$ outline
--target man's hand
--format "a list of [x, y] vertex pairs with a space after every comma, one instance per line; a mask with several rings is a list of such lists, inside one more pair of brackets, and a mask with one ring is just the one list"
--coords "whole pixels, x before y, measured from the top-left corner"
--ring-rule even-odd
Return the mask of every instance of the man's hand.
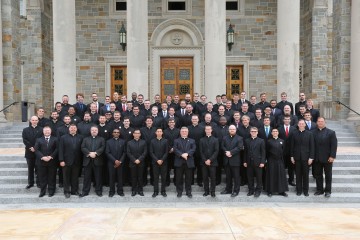
[[243, 166], [246, 167], [247, 167], [247, 163], [243, 163]]
[[121, 164], [122, 163], [118, 160], [115, 160], [115, 163], [114, 168], [116, 168], [120, 166]]
[[308, 165], [311, 165], [313, 161], [313, 159], [309, 159], [308, 161]]
[[135, 164], [140, 164], [140, 160], [138, 159], [136, 159], [135, 162]]
[[63, 161], [64, 162], [60, 162], [60, 166], [63, 167], [65, 166], [65, 162]]
[[230, 151], [225, 151], [226, 156], [228, 157], [232, 157], [232, 155]]
[[189, 153], [184, 153], [180, 155], [182, 156], [181, 157], [185, 159], [186, 161], [189, 155], [187, 154]]
[[329, 157], [328, 161], [329, 163], [333, 163], [335, 160], [335, 158], [331, 157]]
[[208, 166], [212, 165], [211, 164], [211, 160], [209, 159], [205, 161], [205, 164]]
[[89, 155], [90, 158], [95, 158], [96, 156], [96, 152], [90, 152]]
[[169, 152], [169, 153], [173, 153], [173, 148], [171, 148]]
[[261, 168], [262, 168], [266, 165], [262, 163], [258, 166]]
[[292, 164], [296, 164], [295, 163], [294, 157], [291, 157], [291, 160]]
[[35, 152], [35, 151], [34, 147], [31, 147], [29, 148], [31, 152]]
[[164, 164], [163, 163], [163, 160], [157, 160], [157, 164], [160, 165]]

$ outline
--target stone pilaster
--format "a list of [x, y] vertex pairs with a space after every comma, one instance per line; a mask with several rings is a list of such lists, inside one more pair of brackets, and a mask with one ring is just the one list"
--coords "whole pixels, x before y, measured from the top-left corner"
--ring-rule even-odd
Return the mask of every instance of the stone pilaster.
[[[0, 0], [0, 40], [1, 38], [0, 45], [0, 110], [2, 110], [4, 106], [3, 83], [3, 62], [2, 39], [3, 39], [2, 34], [2, 15], [1, 13], [2, 5]], [[5, 116], [3, 112], [0, 112], [0, 123], [5, 122], [6, 122]]]
[[298, 102], [299, 86], [299, 63], [300, 19], [300, 0], [278, 0], [277, 25], [277, 96], [279, 101], [281, 92], [286, 92], [290, 102]]
[[226, 93], [226, 16], [225, 1], [205, 1], [205, 93], [208, 99], [215, 99], [217, 94]]
[[142, 93], [146, 99], [149, 97], [148, 84], [148, 15], [148, 1], [138, 0], [127, 1], [127, 94], [129, 98], [132, 92]]
[[75, 102], [76, 92], [76, 38], [75, 5], [75, 1], [71, 0], [55, 0], [53, 3], [53, 26], [54, 64], [54, 102], [61, 101], [62, 95], [67, 94], [69, 97], [71, 102]]
[[[360, 84], [360, 26], [360, 1], [353, 0], [351, 7], [351, 43], [350, 52], [351, 50], [350, 57], [350, 107], [357, 112], [360, 113], [360, 104], [358, 94], [359, 96]], [[350, 111], [348, 120], [360, 120], [360, 116]]]

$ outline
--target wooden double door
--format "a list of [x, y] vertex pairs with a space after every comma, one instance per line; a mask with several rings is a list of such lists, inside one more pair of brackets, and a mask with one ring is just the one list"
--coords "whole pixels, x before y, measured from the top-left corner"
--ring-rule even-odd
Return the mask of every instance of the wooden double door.
[[111, 97], [114, 92], [118, 92], [118, 93], [120, 96], [125, 95], [127, 95], [127, 66], [112, 66], [111, 69]]
[[233, 94], [237, 93], [240, 94], [243, 90], [244, 92], [243, 77], [243, 65], [228, 65], [226, 69], [226, 94], [228, 99], [232, 99]]
[[161, 57], [161, 98], [165, 99], [167, 95], [175, 96], [173, 95], [179, 95], [180, 99], [184, 99], [187, 93], [193, 95], [193, 57]]

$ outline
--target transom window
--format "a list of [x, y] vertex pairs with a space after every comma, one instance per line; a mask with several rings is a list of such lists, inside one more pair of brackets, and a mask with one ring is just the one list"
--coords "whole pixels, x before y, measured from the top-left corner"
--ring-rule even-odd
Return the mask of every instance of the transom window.
[[192, 9], [192, 1], [190, 0], [163, 0], [162, 3], [162, 11], [164, 15], [191, 15]]
[[126, 11], [127, 9], [127, 5], [126, 0], [116, 0], [115, 3], [115, 11]]
[[168, 11], [186, 11], [186, 1], [177, 1], [169, 0], [168, 3]]
[[238, 11], [239, 9], [239, 4], [238, 0], [229, 0], [231, 1], [226, 1], [226, 10], [229, 11]]

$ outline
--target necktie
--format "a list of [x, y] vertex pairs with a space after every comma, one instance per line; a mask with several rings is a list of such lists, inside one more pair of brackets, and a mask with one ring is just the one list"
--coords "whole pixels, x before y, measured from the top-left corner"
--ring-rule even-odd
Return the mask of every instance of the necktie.
[[184, 109], [180, 110], [182, 111], [182, 116], [186, 115], [185, 114], [185, 110]]
[[310, 131], [311, 128], [311, 125], [310, 121], [306, 122], [309, 124], [307, 124]]
[[269, 128], [267, 127], [265, 127], [266, 137], [268, 137], [269, 133]]
[[125, 104], [123, 104], [122, 108], [124, 113], [126, 110]]
[[163, 111], [163, 117], [166, 118], [166, 111]]
[[286, 137], [288, 137], [289, 133], [289, 130], [287, 125], [285, 128]]
[[47, 146], [48, 147], [49, 142], [49, 138], [47, 137], [45, 138]]
[[110, 107], [111, 106], [107, 105], [107, 111], [110, 111]]
[[273, 115], [275, 115], [275, 109], [273, 109]]
[[83, 110], [83, 106], [80, 102], [79, 106], [80, 104], [80, 110], [82, 111]]

